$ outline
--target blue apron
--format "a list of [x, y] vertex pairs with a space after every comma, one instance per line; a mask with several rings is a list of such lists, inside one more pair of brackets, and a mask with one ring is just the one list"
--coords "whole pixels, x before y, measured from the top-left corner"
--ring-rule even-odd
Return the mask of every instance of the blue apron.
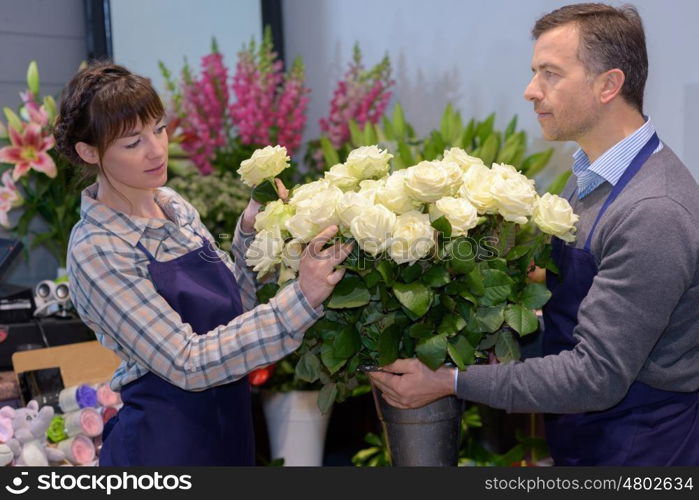
[[[254, 438], [252, 422], [250, 390], [247, 377], [231, 383], [196, 392], [183, 390], [150, 372], [123, 387], [121, 393], [124, 405], [105, 427], [104, 442], [100, 455], [100, 466], [214, 466], [254, 464]], [[202, 335], [219, 326], [228, 323], [243, 311], [236, 279], [208, 240], [198, 235], [205, 242], [201, 248], [165, 262], [157, 261], [139, 241], [138, 246], [148, 257], [151, 278], [158, 292], [179, 315], [184, 323], [189, 323], [195, 333]]]
[[[612, 408], [602, 411], [577, 414], [545, 414], [546, 434], [550, 451], [556, 465], [631, 465], [638, 466], [699, 465], [699, 392], [684, 393], [659, 390], [637, 381], [632, 383], [626, 396]], [[573, 349], [578, 342], [573, 335], [580, 304], [587, 294], [598, 271], [590, 246], [595, 229], [603, 214], [658, 146], [659, 138], [654, 134], [634, 159], [608, 197], [596, 218], [583, 249], [575, 248], [554, 237], [552, 243], [552, 257], [561, 272], [560, 277], [547, 272], [547, 285], [553, 296], [543, 309], [545, 325], [543, 343], [544, 355], [554, 354]]]

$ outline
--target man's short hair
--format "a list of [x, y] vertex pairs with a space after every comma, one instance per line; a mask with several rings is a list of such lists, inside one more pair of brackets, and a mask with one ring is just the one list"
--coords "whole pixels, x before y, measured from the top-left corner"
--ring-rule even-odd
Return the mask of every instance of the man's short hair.
[[597, 75], [605, 71], [617, 68], [624, 72], [625, 78], [621, 94], [630, 105], [642, 112], [644, 89], [648, 71], [648, 62], [643, 24], [636, 8], [630, 5], [625, 5], [619, 8], [599, 3], [584, 3], [565, 6], [546, 14], [537, 21], [532, 30], [532, 35], [535, 40], [549, 30], [571, 23], [579, 30], [581, 43], [578, 57], [585, 66], [589, 75]]

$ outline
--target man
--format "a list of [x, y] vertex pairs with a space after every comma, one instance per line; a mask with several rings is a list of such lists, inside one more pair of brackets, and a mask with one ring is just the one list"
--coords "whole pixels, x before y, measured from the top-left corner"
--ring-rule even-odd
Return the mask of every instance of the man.
[[534, 26], [533, 76], [523, 96], [533, 103], [544, 138], [552, 141], [576, 140], [581, 149], [574, 154], [573, 176], [563, 195], [569, 198], [580, 219], [574, 246], [555, 239], [553, 255], [562, 273], [546, 277], [552, 296], [545, 308], [544, 357], [506, 364], [469, 366], [463, 373], [447, 367], [433, 372], [415, 360], [400, 360], [370, 376], [390, 404], [400, 407], [418, 407], [455, 392], [460, 398], [513, 412], [546, 412], [547, 439], [556, 465], [699, 465], [699, 188], [687, 169], [668, 147], [659, 142], [652, 123], [642, 113], [643, 93], [647, 72], [645, 37], [640, 17], [633, 7], [614, 8], [600, 3], [565, 6], [542, 17]]

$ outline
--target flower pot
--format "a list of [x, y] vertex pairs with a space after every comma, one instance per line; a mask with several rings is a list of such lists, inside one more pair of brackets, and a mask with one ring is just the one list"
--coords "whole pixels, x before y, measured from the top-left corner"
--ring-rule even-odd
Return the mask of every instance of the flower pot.
[[271, 458], [284, 458], [284, 466], [321, 466], [322, 462], [326, 432], [330, 413], [323, 415], [317, 407], [317, 400], [319, 391], [293, 391], [287, 392], [261, 391], [262, 403], [268, 430]]
[[377, 389], [372, 387], [374, 398], [378, 414], [385, 432], [391, 457], [391, 461], [394, 466], [456, 466], [458, 462], [461, 422], [463, 410], [463, 401], [453, 396], [442, 398], [421, 408], [411, 409], [399, 409], [388, 404]]

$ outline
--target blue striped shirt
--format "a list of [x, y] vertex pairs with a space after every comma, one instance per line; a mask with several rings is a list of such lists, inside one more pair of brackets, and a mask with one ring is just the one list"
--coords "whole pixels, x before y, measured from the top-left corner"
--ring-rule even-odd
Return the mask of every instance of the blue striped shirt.
[[[578, 149], [573, 155], [574, 161], [572, 169], [577, 178], [577, 188], [579, 200], [583, 198], [589, 194], [606, 181], [614, 187], [634, 158], [656, 131], [649, 117], [646, 121], [640, 128], [605, 152], [591, 164], [587, 155], [582, 149]], [[662, 150], [663, 146], [661, 142], [654, 153]]]

